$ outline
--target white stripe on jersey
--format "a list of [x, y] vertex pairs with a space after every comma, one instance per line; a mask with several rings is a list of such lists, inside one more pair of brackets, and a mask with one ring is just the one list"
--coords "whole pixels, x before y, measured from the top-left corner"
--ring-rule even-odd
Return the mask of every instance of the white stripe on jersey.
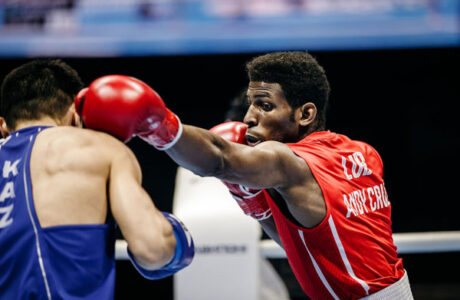
[[[38, 231], [31, 211], [31, 207], [29, 195], [28, 191], [26, 166], [29, 161], [30, 164], [30, 160], [27, 159], [31, 157], [30, 156], [31, 149], [28, 153], [28, 157], [25, 159], [23, 167], [23, 179], [26, 201], [27, 207], [30, 220], [33, 226], [35, 236], [37, 252], [38, 257], [38, 261], [42, 274], [48, 299], [52, 300], [52, 298], [48, 282], [47, 277], [46, 271], [44, 267], [38, 235]], [[31, 143], [33, 139], [33, 136], [30, 136], [29, 143], [29, 147], [31, 147]]]
[[340, 253], [343, 262], [346, 268], [349, 275], [362, 286], [366, 293], [366, 295], [369, 295], [369, 287], [366, 282], [361, 279], [357, 278], [354, 272], [345, 252], [345, 250], [341, 241], [338, 235], [338, 233], [333, 220], [332, 215], [330, 215], [328, 222], [334, 238], [336, 244]]
[[311, 259], [315, 269], [319, 277], [326, 288], [334, 299], [339, 300], [339, 298], [334, 292], [324, 275], [321, 270], [314, 258], [310, 252], [306, 244], [303, 233], [301, 230], [298, 230], [300, 237]]

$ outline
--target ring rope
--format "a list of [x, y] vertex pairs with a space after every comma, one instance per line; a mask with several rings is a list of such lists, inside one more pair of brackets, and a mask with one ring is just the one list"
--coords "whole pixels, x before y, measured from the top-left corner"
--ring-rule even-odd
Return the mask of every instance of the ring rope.
[[[416, 253], [454, 252], [455, 251], [460, 251], [460, 231], [435, 231], [431, 232], [396, 233], [393, 236], [394, 242], [398, 249], [397, 250], [399, 254]], [[282, 248], [272, 240], [262, 240], [260, 244], [261, 255], [268, 258], [286, 258], [286, 254]], [[115, 256], [117, 260], [129, 260], [127, 252], [127, 242], [124, 240], [117, 240], [115, 247]]]

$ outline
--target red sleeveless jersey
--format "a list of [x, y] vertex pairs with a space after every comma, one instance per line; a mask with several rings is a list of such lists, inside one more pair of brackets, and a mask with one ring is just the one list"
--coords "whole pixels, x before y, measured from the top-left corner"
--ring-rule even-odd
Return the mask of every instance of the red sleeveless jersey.
[[312, 299], [358, 299], [374, 293], [399, 280], [405, 273], [401, 259], [397, 257], [396, 247], [393, 243], [391, 225], [391, 208], [383, 179], [383, 165], [379, 154], [368, 144], [358, 141], [354, 141], [345, 136], [327, 131], [314, 133], [295, 144], [287, 144], [295, 153], [306, 161], [322, 191], [327, 208], [327, 214], [323, 221], [314, 228], [308, 229], [296, 225], [283, 214], [265, 190], [265, 192], [282, 243], [286, 252], [289, 263], [305, 293]]

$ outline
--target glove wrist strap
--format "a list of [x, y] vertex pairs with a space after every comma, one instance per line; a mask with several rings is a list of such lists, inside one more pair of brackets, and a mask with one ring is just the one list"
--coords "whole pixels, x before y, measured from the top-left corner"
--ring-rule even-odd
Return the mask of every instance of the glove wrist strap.
[[157, 130], [146, 135], [140, 135], [141, 140], [142, 139], [159, 150], [163, 151], [167, 150], [175, 145], [180, 138], [183, 131], [183, 127], [181, 122], [177, 115], [173, 114], [172, 112], [168, 112], [167, 116], [166, 116], [161, 125]]

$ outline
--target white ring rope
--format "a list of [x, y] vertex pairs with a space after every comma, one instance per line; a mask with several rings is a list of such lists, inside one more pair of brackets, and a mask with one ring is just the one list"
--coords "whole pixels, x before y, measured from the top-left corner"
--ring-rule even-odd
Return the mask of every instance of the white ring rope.
[[[434, 232], [400, 233], [393, 234], [393, 238], [398, 250], [398, 254], [417, 253], [424, 253], [445, 252], [460, 251], [460, 231], [436, 231]], [[261, 254], [267, 258], [286, 258], [286, 254], [282, 248], [272, 240], [262, 240], [260, 246]], [[127, 252], [127, 244], [125, 240], [116, 240], [115, 256], [117, 260], [129, 260]]]
[[[443, 252], [460, 251], [460, 231], [439, 231], [435, 232], [400, 233], [393, 234], [393, 238], [399, 254], [416, 253], [424, 253]], [[285, 258], [286, 256], [284, 250], [272, 240], [265, 240], [261, 242], [261, 247], [262, 255], [268, 258]]]

